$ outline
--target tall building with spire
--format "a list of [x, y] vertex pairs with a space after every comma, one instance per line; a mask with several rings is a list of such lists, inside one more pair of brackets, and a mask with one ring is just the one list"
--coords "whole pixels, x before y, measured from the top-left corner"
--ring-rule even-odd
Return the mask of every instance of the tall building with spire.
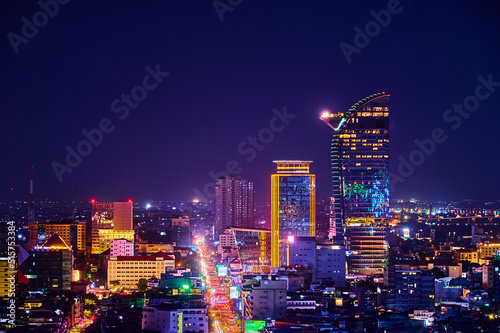
[[254, 228], [254, 183], [250, 181], [246, 180], [239, 176], [230, 175], [215, 179], [215, 212], [214, 235], [214, 239], [219, 239], [219, 235], [223, 234], [225, 229], [231, 227], [237, 227]]
[[309, 173], [309, 165], [313, 161], [306, 161], [289, 160], [285, 161], [274, 161], [277, 165], [277, 173], [271, 176], [271, 267], [279, 267], [288, 263], [287, 257], [289, 250], [289, 244], [293, 241], [294, 237], [301, 236], [316, 236], [316, 180], [315, 175]]
[[348, 268], [350, 274], [371, 274], [382, 273], [387, 261], [387, 242], [385, 236], [387, 225], [389, 202], [389, 94], [382, 92], [367, 97], [357, 102], [345, 113], [334, 113], [324, 112], [320, 119], [333, 129], [334, 133], [331, 146], [331, 152], [333, 187], [331, 201], [331, 208], [330, 237], [337, 243], [345, 243], [348, 257]]

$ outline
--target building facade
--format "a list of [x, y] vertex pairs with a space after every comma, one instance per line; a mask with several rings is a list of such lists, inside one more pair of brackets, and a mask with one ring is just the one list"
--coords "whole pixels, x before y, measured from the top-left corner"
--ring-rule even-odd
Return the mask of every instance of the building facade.
[[108, 287], [112, 285], [110, 281], [119, 281], [119, 286], [133, 289], [137, 288], [137, 284], [140, 279], [145, 279], [147, 280], [154, 276], [158, 278], [166, 271], [164, 257], [146, 256], [124, 256], [122, 257], [111, 257], [108, 263]]
[[388, 262], [388, 255], [389, 247], [387, 239], [388, 229], [388, 225], [376, 223], [371, 224], [367, 223], [351, 224], [346, 228], [346, 244], [348, 271], [350, 274], [359, 275], [383, 274]]
[[214, 239], [218, 239], [219, 235], [223, 233], [226, 228], [231, 227], [239, 227], [254, 228], [254, 183], [237, 176], [231, 175], [215, 179], [215, 184]]
[[110, 246], [110, 257], [127, 256], [134, 256], [135, 246], [134, 247], [134, 242], [126, 239], [115, 239], [111, 241]]
[[156, 253], [162, 251], [160, 252], [172, 253], [173, 255], [174, 249], [174, 248], [172, 244], [152, 243], [136, 243], [135, 246], [136, 253], [139, 255], [147, 255]]
[[246, 228], [233, 227], [227, 230], [227, 234], [233, 235], [232, 236], [233, 241], [225, 241], [228, 243], [234, 243], [234, 245], [237, 249], [242, 271], [246, 273], [266, 274], [270, 273], [271, 256], [271, 231], [268, 229]]
[[247, 309], [249, 318], [253, 320], [258, 320], [286, 318], [287, 304], [287, 281], [281, 280], [262, 280], [257, 284], [253, 285], [247, 297]]
[[[358, 102], [349, 109], [347, 113], [339, 113], [333, 114], [326, 112], [320, 118], [334, 130], [331, 149], [333, 190], [331, 200], [332, 207], [331, 214], [331, 237], [338, 243], [343, 243], [345, 238], [346, 249], [350, 252], [350, 235], [358, 235], [363, 231], [370, 233], [372, 228], [358, 229], [355, 233], [345, 234], [346, 230], [352, 226], [359, 227], [364, 225], [372, 227], [377, 226], [383, 227], [387, 224], [389, 203], [389, 95], [384, 92], [369, 96]], [[378, 265], [374, 263], [367, 263], [365, 273], [363, 267], [359, 272], [353, 271], [357, 266], [349, 266], [349, 273], [358, 273], [363, 274], [375, 271], [382, 274], [385, 263]], [[369, 254], [372, 250], [370, 245], [366, 249], [360, 248], [352, 252], [348, 260], [355, 260], [358, 255]], [[359, 263], [366, 259], [359, 258]]]
[[317, 243], [315, 237], [297, 237], [293, 236], [288, 240], [287, 257], [287, 266], [292, 265], [298, 265], [310, 267], [312, 270], [312, 280], [316, 282], [317, 264]]
[[316, 180], [315, 175], [309, 173], [309, 165], [313, 161], [294, 161], [274, 161], [277, 165], [277, 173], [271, 176], [271, 267], [279, 267], [287, 264], [287, 255], [288, 241], [291, 237], [306, 236], [316, 237]]
[[331, 244], [317, 244], [317, 267], [316, 280], [322, 280], [333, 279], [333, 281], [337, 287], [346, 287], [346, 252], [344, 246]]
[[165, 303], [155, 306], [146, 306], [143, 308], [142, 325], [142, 330], [164, 333], [179, 332], [208, 333], [209, 329], [208, 324], [208, 310], [206, 304], [197, 304], [184, 302], [183, 304], [179, 303]]
[[394, 286], [388, 286], [394, 290], [394, 302], [389, 308], [400, 311], [420, 310], [425, 309], [430, 310], [434, 309], [435, 303], [435, 281], [434, 276], [431, 271], [422, 270], [409, 266], [396, 266], [395, 269]]
[[98, 233], [99, 236], [97, 244], [99, 246], [95, 247], [92, 243], [92, 250], [98, 249], [97, 250], [99, 254], [109, 249], [112, 241], [118, 239], [123, 239], [133, 243], [134, 241], [135, 234], [134, 230], [122, 230], [104, 229], [100, 229]]
[[[99, 254], [108, 249], [110, 242], [104, 238], [114, 237], [110, 239], [123, 238], [112, 235], [112, 231], [116, 233], [133, 233], [133, 202], [130, 200], [126, 202], [99, 202], [92, 199], [92, 217], [91, 252], [93, 254]], [[125, 238], [130, 239], [130, 237], [122, 237]]]
[[78, 251], [86, 254], [86, 222], [78, 222], [64, 223], [55, 221], [53, 222], [37, 222], [29, 225], [30, 237], [30, 248], [42, 245], [55, 234], [57, 234], [64, 240], [66, 244], [70, 245], [75, 253]]
[[178, 217], [172, 217], [172, 227], [171, 240], [178, 246], [186, 247], [191, 245], [191, 239], [190, 220], [189, 216], [182, 216]]
[[73, 272], [73, 252], [71, 248], [58, 234], [54, 234], [42, 246], [36, 246], [29, 251], [30, 255], [25, 262], [26, 272], [26, 276], [29, 280], [29, 286], [32, 291], [56, 291], [71, 290], [71, 284]]
[[10, 272], [9, 259], [8, 257], [0, 257], [0, 299], [8, 299], [9, 295], [11, 295], [11, 282], [15, 283], [16, 281], [11, 279], [12, 275]]

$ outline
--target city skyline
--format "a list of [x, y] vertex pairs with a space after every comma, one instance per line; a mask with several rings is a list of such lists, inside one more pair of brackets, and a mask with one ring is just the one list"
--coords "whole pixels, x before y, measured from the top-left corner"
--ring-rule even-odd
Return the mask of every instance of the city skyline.
[[0, 172], [0, 331], [22, 332], [186, 332], [219, 333], [273, 332], [500, 332], [500, 208], [497, 135], [500, 118], [500, 55], [498, 7], [494, 2], [385, 0], [381, 1], [265, 1], [221, 0], [177, 2], [35, 0], [2, 2], [0, 13], [0, 72], [0, 148], [3, 154]]
[[[354, 8], [347, 4], [314, 4], [287, 6], [276, 3], [266, 5], [266, 15], [254, 20], [263, 10], [260, 4], [242, 3], [221, 17], [212, 5], [180, 4], [145, 5], [139, 8], [124, 3], [118, 10], [113, 4], [102, 4], [99, 11], [91, 5], [66, 4], [25, 43], [14, 44], [11, 33], [21, 36], [25, 17], [30, 21], [40, 9], [38, 4], [5, 3], [1, 31], [6, 37], [1, 51], [3, 75], [1, 142], [3, 151], [11, 163], [3, 163], [0, 170], [0, 199], [28, 200], [29, 170], [33, 164], [35, 200], [69, 198], [81, 200], [97, 197], [107, 201], [164, 199], [191, 201], [222, 171], [239, 170], [239, 175], [254, 182], [257, 202], [270, 199], [268, 175], [272, 173], [271, 161], [277, 159], [313, 160], [312, 171], [318, 178], [318, 198], [327, 198], [330, 192], [329, 131], [316, 121], [323, 111], [346, 112], [352, 101], [376, 91], [391, 92], [391, 172], [397, 175], [401, 160], [424, 159], [420, 166], [406, 166], [390, 194], [394, 199], [415, 197], [430, 200], [454, 200], [465, 198], [496, 200], [499, 179], [486, 177], [496, 171], [495, 128], [499, 115], [493, 111], [499, 100], [498, 87], [500, 49], [493, 41], [499, 23], [487, 5], [461, 2], [433, 4], [432, 8], [417, 2], [401, 2], [387, 24], [379, 24], [378, 34], [369, 33], [368, 41], [355, 36], [387, 8], [387, 3], [364, 2]], [[116, 19], [121, 16], [148, 17], [149, 25], [135, 26]], [[87, 155], [66, 164], [67, 148], [83, 151]], [[122, 94], [136, 96], [134, 100], [123, 99]], [[54, 164], [60, 168], [61, 182], [54, 168]], [[434, 12], [447, 12], [446, 17], [436, 16]], [[79, 142], [95, 140], [91, 146]], [[455, 181], [459, 174], [471, 175]]]

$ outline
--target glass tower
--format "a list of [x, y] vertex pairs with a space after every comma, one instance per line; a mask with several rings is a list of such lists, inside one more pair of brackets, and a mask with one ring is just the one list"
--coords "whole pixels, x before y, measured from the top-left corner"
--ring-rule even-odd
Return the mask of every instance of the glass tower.
[[309, 165], [313, 161], [274, 161], [277, 165], [277, 173], [271, 176], [271, 267], [279, 267], [286, 264], [288, 244], [290, 237], [301, 236], [315, 236], [315, 229], [316, 225], [315, 212], [316, 205], [315, 200], [315, 174], [309, 174]]
[[330, 235], [336, 243], [345, 242], [348, 255], [349, 273], [354, 274], [364, 274], [381, 273], [385, 265], [387, 254], [387, 244], [384, 236], [388, 216], [389, 188], [389, 94], [384, 92], [371, 95], [358, 102], [349, 109], [347, 113], [339, 113], [333, 114], [326, 112], [322, 114], [321, 119], [334, 130], [331, 149], [333, 185]]

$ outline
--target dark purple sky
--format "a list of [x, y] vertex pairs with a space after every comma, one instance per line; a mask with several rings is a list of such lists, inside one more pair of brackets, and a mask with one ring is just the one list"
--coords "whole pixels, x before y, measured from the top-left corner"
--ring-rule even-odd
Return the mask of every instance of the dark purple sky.
[[[0, 167], [0, 199], [28, 199], [29, 165], [35, 165], [35, 198], [120, 200], [125, 199], [190, 200], [210, 182], [209, 172], [225, 171], [228, 161], [239, 162], [240, 175], [255, 182], [257, 200], [267, 200], [274, 159], [301, 159], [314, 161], [311, 167], [317, 178], [318, 198], [326, 198], [330, 193], [330, 143], [333, 131], [318, 119], [322, 110], [343, 111], [366, 96], [383, 90], [391, 93], [391, 171], [397, 175], [400, 155], [406, 158], [417, 148], [414, 141], [429, 138], [433, 129], [442, 128], [447, 138], [401, 183], [396, 184], [390, 197], [441, 200], [468, 198], [499, 199], [500, 178], [498, 174], [499, 157], [500, 87], [490, 87], [490, 94], [474, 106], [478, 75], [500, 82], [499, 6], [475, 1], [403, 1], [392, 9], [391, 21], [378, 31], [370, 30], [373, 37], [346, 61], [339, 45], [344, 42], [354, 46], [355, 27], [376, 29], [371, 12], [388, 9], [388, 1], [294, 1], [243, 1], [220, 19], [211, 1], [72, 1], [59, 7], [58, 12], [46, 21], [37, 2], [3, 1], [1, 11], [1, 110], [0, 133], [2, 160]], [[65, 165], [66, 145], [74, 149], [85, 137], [82, 131], [98, 128], [100, 121], [111, 133], [103, 134], [102, 142], [59, 180], [52, 166], [54, 161]], [[465, 100], [477, 109], [459, 124], [457, 118], [442, 120], [446, 110]], [[282, 112], [284, 105], [289, 114], [297, 115], [283, 128], [279, 121], [273, 123], [277, 131], [270, 139], [268, 128], [275, 114], [273, 108]], [[259, 133], [267, 142], [251, 161], [248, 138]], [[37, 33], [22, 40], [23, 16], [33, 23], [34, 16], [40, 26]], [[144, 100], [129, 107], [119, 99], [132, 91]], [[140, 87], [148, 71], [156, 71], [157, 64], [166, 77], [146, 78], [147, 91]], [[482, 97], [489, 93], [485, 88], [478, 88]]]

